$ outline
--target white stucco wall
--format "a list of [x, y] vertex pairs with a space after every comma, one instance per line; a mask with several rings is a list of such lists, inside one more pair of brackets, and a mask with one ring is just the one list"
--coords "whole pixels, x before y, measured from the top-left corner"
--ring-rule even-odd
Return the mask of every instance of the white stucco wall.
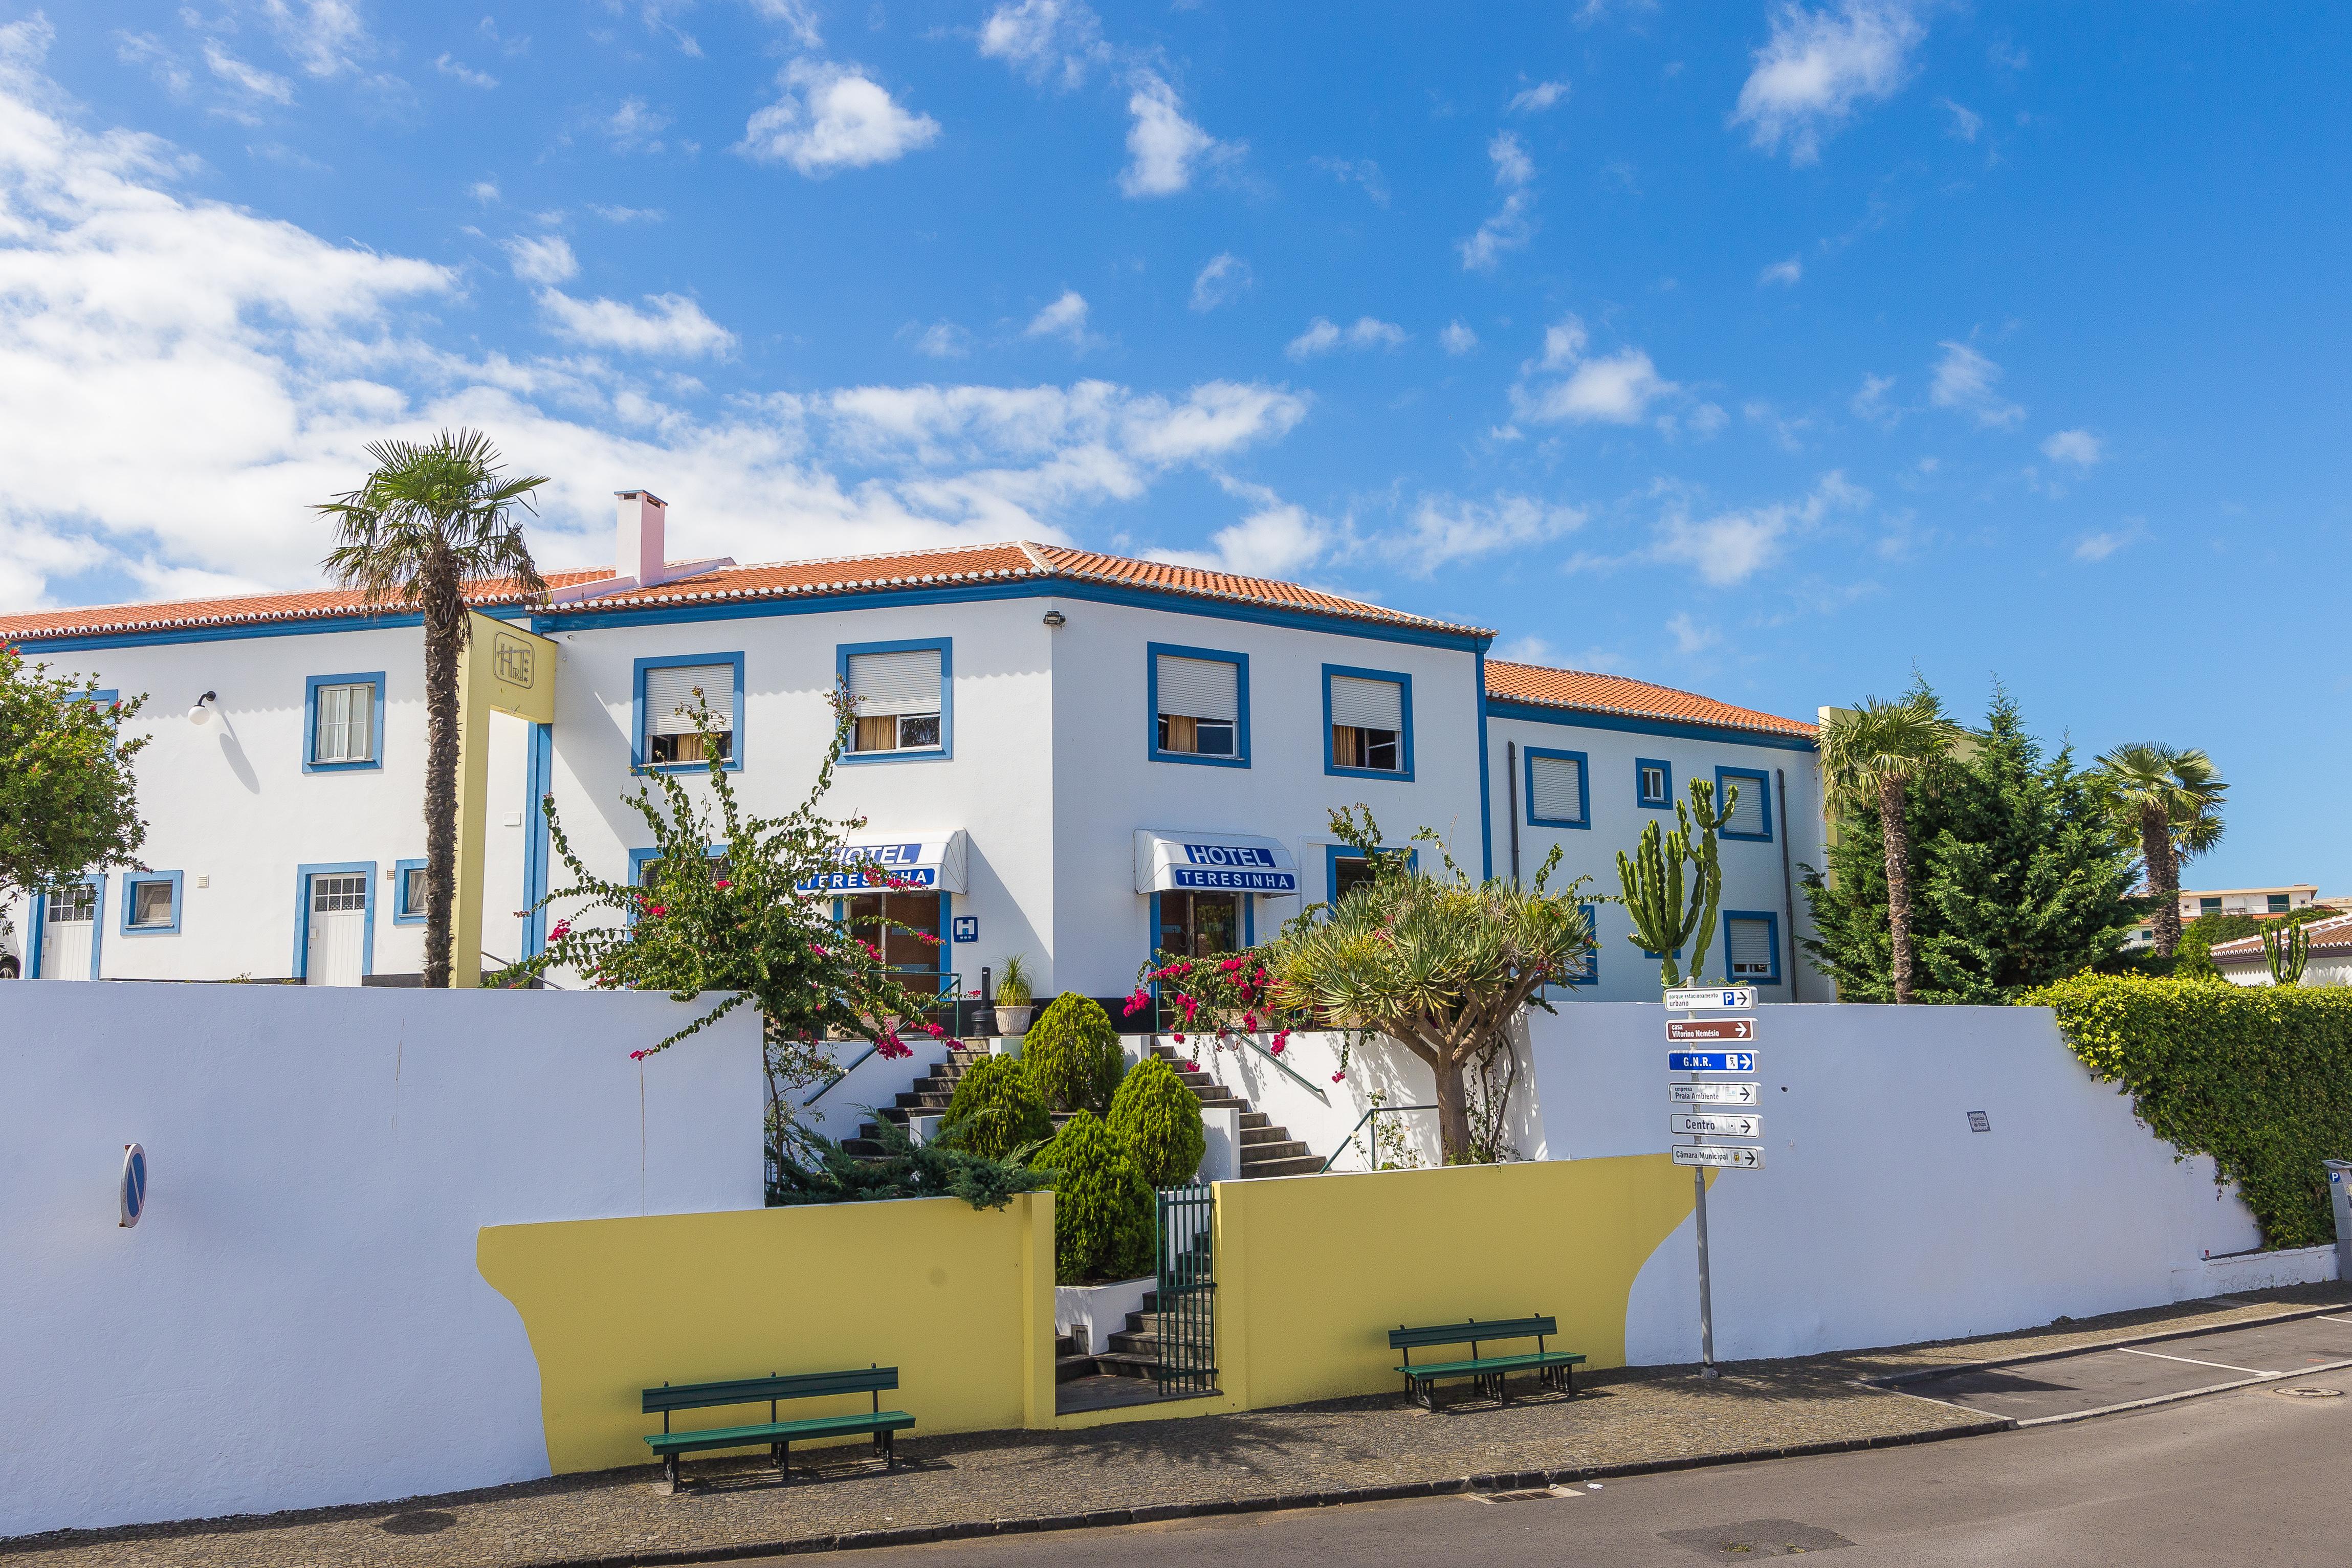
[[[0, 1534], [380, 1500], [545, 1476], [537, 1368], [518, 1315], [476, 1271], [476, 1231], [496, 1223], [757, 1207], [762, 1200], [757, 1024], [748, 1010], [641, 1064], [628, 1057], [693, 1014], [661, 996], [22, 982], [0, 986], [0, 1400], [12, 1429], [0, 1452]], [[135, 1229], [117, 1226], [117, 1187], [124, 1144], [137, 1141], [151, 1161], [149, 1208]]]
[[[1758, 1020], [1766, 1168], [1722, 1173], [1709, 1194], [1717, 1354], [1727, 1359], [1790, 1355], [2001, 1331], [2175, 1300], [2175, 1272], [2200, 1273], [2202, 1257], [2259, 1247], [2259, 1231], [2241, 1199], [2215, 1186], [2210, 1158], [2183, 1159], [2134, 1121], [2128, 1099], [2092, 1079], [2059, 1039], [2052, 1013], [2041, 1009], [1823, 1005], [1767, 1010]], [[1667, 1134], [1664, 1009], [1656, 1004], [1603, 1003], [1535, 1017], [1531, 1031], [1544, 1157], [1589, 1157], [1662, 1151], [1678, 1141]], [[1628, 1357], [1636, 1364], [1696, 1361], [1698, 1351], [1695, 1242], [1688, 1221], [1641, 1273], [1629, 1314]], [[1985, 1111], [1991, 1131], [1971, 1133], [1967, 1112]]]

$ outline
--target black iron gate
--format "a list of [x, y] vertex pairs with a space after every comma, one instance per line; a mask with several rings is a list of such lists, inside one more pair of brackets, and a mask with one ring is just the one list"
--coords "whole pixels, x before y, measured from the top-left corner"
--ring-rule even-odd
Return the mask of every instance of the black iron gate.
[[1211, 1186], [1203, 1181], [1157, 1192], [1157, 1336], [1160, 1354], [1155, 1376], [1160, 1394], [1207, 1393], [1213, 1389], [1215, 1378], [1212, 1231], [1213, 1203]]

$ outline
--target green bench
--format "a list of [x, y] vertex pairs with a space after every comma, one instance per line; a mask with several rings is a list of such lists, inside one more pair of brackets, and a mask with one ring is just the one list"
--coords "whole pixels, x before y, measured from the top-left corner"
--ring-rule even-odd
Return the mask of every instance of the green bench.
[[[1428, 1409], [1435, 1409], [1431, 1385], [1442, 1380], [1470, 1380], [1502, 1404], [1508, 1404], [1506, 1379], [1510, 1373], [1534, 1371], [1542, 1385], [1572, 1396], [1572, 1367], [1587, 1359], [1582, 1354], [1548, 1350], [1544, 1340], [1558, 1333], [1557, 1321], [1548, 1315], [1525, 1318], [1417, 1327], [1402, 1326], [1388, 1334], [1390, 1349], [1404, 1351], [1404, 1364], [1396, 1369], [1405, 1376], [1408, 1394]], [[1415, 1364], [1411, 1360], [1412, 1350], [1466, 1343], [1471, 1347], [1470, 1358]], [[1504, 1355], [1481, 1354], [1483, 1342], [1535, 1340], [1537, 1350]]]
[[[667, 1385], [643, 1390], [643, 1411], [662, 1414], [664, 1430], [644, 1439], [664, 1463], [666, 1479], [674, 1489], [679, 1482], [678, 1458], [685, 1453], [714, 1449], [770, 1447], [781, 1476], [788, 1476], [791, 1442], [865, 1432], [872, 1434], [875, 1449], [888, 1469], [896, 1468], [892, 1435], [915, 1425], [915, 1417], [902, 1411], [881, 1411], [878, 1392], [899, 1386], [897, 1367], [859, 1369], [688, 1385]], [[765, 1423], [682, 1432], [670, 1431], [672, 1411], [753, 1404], [768, 1401], [772, 1417]], [[781, 1401], [860, 1393], [872, 1395], [873, 1411], [790, 1420], [776, 1419]]]

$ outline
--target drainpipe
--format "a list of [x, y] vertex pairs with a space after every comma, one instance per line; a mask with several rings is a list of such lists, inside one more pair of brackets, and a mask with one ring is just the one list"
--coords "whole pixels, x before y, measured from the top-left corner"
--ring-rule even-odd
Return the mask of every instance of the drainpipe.
[[1510, 828], [1509, 840], [1509, 863], [1512, 884], [1517, 887], [1520, 878], [1520, 847], [1517, 782], [1518, 778], [1516, 741], [1507, 741], [1507, 782]]
[[1790, 839], [1792, 821], [1789, 812], [1785, 769], [1776, 768], [1780, 812], [1780, 845], [1784, 886], [1784, 904], [1787, 915], [1788, 970], [1790, 1001], [1798, 1001], [1799, 972], [1792, 874], [1790, 865]]

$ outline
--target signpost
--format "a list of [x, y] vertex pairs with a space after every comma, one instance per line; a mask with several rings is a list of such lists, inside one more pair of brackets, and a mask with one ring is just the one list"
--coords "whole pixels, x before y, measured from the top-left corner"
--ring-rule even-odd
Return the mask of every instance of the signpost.
[[1669, 1083], [1669, 1102], [1679, 1104], [1696, 1104], [1750, 1106], [1761, 1103], [1760, 1084], [1752, 1082], [1695, 1082]]
[[1680, 1113], [1670, 1114], [1670, 1132], [1677, 1135], [1761, 1138], [1763, 1124], [1761, 1115], [1729, 1112], [1695, 1113]]
[[1674, 1051], [1668, 1053], [1668, 1071], [1696, 1072], [1750, 1072], [1758, 1071], [1757, 1052], [1746, 1051]]
[[1756, 992], [1753, 987], [1721, 987], [1717, 988], [1688, 988], [1669, 989], [1664, 992], [1664, 1004], [1670, 1011], [1706, 1010], [1742, 1011], [1756, 1007]]
[[1669, 1019], [1666, 1027], [1666, 1038], [1670, 1043], [1698, 1043], [1720, 1041], [1750, 1041], [1756, 1039], [1756, 1019], [1738, 1018], [1717, 1019]]
[[[1764, 1167], [1763, 1151], [1751, 1145], [1677, 1145], [1670, 1151], [1675, 1165], [1703, 1167], [1753, 1169]], [[1701, 1376], [1716, 1376], [1712, 1364], [1711, 1314], [1706, 1292], [1704, 1223], [1701, 1227], [1702, 1287], [1702, 1307], [1706, 1363]], [[1697, 1179], [1704, 1181], [1703, 1172]]]

